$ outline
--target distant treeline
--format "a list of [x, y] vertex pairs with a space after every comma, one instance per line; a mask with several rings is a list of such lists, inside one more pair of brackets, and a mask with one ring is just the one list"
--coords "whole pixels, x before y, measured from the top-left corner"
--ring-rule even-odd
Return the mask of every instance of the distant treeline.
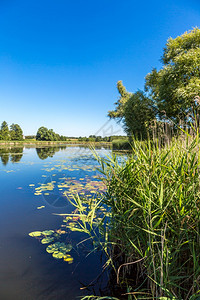
[[88, 137], [80, 137], [79, 136], [78, 141], [89, 142], [102, 142], [100, 141], [107, 142], [112, 142], [113, 140], [120, 139], [124, 139], [128, 138], [125, 136], [104, 136], [106, 137], [91, 135]]
[[36, 134], [37, 135], [30, 135], [24, 136], [21, 128], [20, 125], [14, 123], [9, 127], [7, 122], [3, 121], [0, 128], [0, 140], [7, 141], [21, 141], [24, 139], [30, 140], [45, 141], [65, 141], [76, 140], [82, 142], [112, 142], [113, 140], [120, 139], [126, 139], [126, 136], [107, 136], [103, 137], [101, 136], [91, 135], [88, 137], [69, 137], [61, 135], [60, 136], [57, 132], [56, 134], [53, 129], [49, 129], [43, 126], [39, 128]]

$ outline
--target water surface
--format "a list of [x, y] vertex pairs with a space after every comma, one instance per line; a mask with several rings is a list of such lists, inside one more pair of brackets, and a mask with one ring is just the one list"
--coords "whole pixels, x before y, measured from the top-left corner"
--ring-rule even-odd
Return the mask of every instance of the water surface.
[[[63, 189], [57, 187], [67, 181], [71, 181], [71, 185], [76, 187], [78, 182], [82, 182], [84, 187], [90, 180], [95, 181], [99, 172], [95, 169], [97, 163], [93, 155], [87, 147], [61, 147], [27, 148], [4, 148], [0, 149], [0, 203], [1, 207], [0, 212], [0, 299], [5, 300], [65, 299], [75, 299], [79, 296], [93, 292], [92, 289], [84, 291], [80, 289], [83, 285], [87, 285], [97, 277], [101, 271], [100, 254], [96, 253], [87, 257], [89, 249], [83, 246], [76, 248], [77, 242], [81, 240], [82, 236], [77, 233], [70, 233], [65, 236], [65, 240], [73, 245], [73, 249], [71, 253], [74, 259], [73, 264], [69, 264], [60, 260], [55, 259], [45, 251], [45, 246], [40, 243], [37, 239], [32, 238], [27, 234], [33, 231], [50, 229], [55, 230], [61, 228], [62, 218], [54, 213], [69, 213], [74, 209], [63, 195]], [[38, 193], [36, 189], [52, 181], [56, 182], [53, 191], [47, 191], [45, 196], [44, 192]], [[100, 156], [107, 154], [111, 151], [101, 148], [96, 150]], [[102, 286], [99, 284], [96, 292]]]

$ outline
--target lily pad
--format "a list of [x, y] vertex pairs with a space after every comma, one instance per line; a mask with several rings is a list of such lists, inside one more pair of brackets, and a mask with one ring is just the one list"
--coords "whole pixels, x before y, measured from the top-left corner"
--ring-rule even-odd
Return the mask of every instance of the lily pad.
[[64, 256], [65, 255], [61, 252], [57, 251], [55, 251], [52, 255], [54, 258], [59, 259], [63, 258]]
[[55, 240], [54, 239], [53, 237], [46, 237], [48, 238], [43, 238], [41, 241], [42, 244], [47, 244]]
[[34, 231], [36, 232], [31, 232], [30, 231], [29, 236], [33, 237], [37, 237], [42, 235], [42, 232], [40, 231]]
[[[53, 253], [53, 254], [58, 252], [63, 254], [63, 256], [68, 252], [70, 252], [72, 248], [72, 245], [71, 244], [67, 244], [67, 246], [65, 243], [61, 242], [57, 242], [53, 244], [48, 246], [46, 249], [47, 252], [49, 253]], [[46, 239], [48, 239], [47, 237]], [[50, 237], [49, 239], [51, 239]], [[54, 255], [53, 256], [54, 258]]]
[[55, 246], [55, 244], [53, 244], [49, 245], [46, 249], [46, 250], [48, 253], [52, 253], [56, 251], [58, 251], [58, 247]]
[[46, 230], [41, 233], [44, 235], [49, 236], [53, 234], [54, 232], [54, 230]]
[[64, 257], [63, 257], [65, 262], [69, 262], [67, 263], [69, 264], [73, 263], [73, 257], [70, 255], [64, 255]]

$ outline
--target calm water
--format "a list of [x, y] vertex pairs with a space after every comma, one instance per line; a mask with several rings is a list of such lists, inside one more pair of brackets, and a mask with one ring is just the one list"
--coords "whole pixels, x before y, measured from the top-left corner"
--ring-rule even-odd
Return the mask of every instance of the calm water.
[[[74, 182], [82, 182], [86, 184], [90, 179], [94, 181], [98, 172], [94, 168], [97, 164], [89, 149], [78, 147], [68, 147], [52, 148], [20, 148], [0, 149], [0, 300], [6, 300], [65, 299], [76, 299], [79, 295], [84, 295], [84, 291], [80, 290], [82, 284], [87, 285], [97, 277], [101, 271], [100, 254], [96, 253], [87, 257], [89, 249], [83, 246], [77, 249], [76, 244], [83, 238], [80, 234], [71, 232], [65, 236], [65, 241], [69, 242], [74, 246], [70, 253], [74, 259], [73, 264], [69, 264], [61, 260], [54, 259], [50, 254], [46, 252], [46, 245], [42, 245], [38, 240], [29, 236], [27, 233], [38, 230], [59, 229], [63, 223], [63, 218], [53, 213], [69, 213], [74, 209], [62, 194], [63, 191], [56, 186], [62, 184], [63, 180], [71, 180], [75, 186]], [[56, 187], [48, 193], [38, 193], [36, 189], [43, 184], [47, 184], [54, 180]], [[107, 154], [111, 151], [103, 148], [96, 151], [101, 155]], [[85, 294], [94, 292], [91, 287], [90, 291], [86, 290]], [[96, 293], [101, 285], [100, 283], [96, 289]], [[37, 208], [43, 206], [42, 210]]]

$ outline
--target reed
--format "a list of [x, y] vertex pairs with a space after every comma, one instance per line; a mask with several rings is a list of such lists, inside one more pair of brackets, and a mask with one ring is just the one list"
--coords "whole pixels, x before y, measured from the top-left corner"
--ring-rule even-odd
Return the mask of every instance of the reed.
[[184, 132], [184, 138], [182, 136], [162, 145], [157, 141], [142, 141], [133, 140], [133, 146], [132, 153], [128, 158], [120, 159], [115, 155], [103, 159], [97, 156], [100, 166], [100, 171], [104, 174], [107, 190], [105, 194], [98, 195], [96, 199], [92, 199], [87, 209], [85, 205], [87, 201], [78, 197], [72, 202], [76, 207], [79, 218], [75, 229], [87, 233], [92, 241], [96, 248], [101, 247], [107, 258], [105, 265], [113, 268], [115, 275], [116, 284], [122, 288], [126, 286], [127, 292], [119, 299], [199, 299], [200, 295], [200, 208], [200, 168], [199, 133], [195, 138]]

